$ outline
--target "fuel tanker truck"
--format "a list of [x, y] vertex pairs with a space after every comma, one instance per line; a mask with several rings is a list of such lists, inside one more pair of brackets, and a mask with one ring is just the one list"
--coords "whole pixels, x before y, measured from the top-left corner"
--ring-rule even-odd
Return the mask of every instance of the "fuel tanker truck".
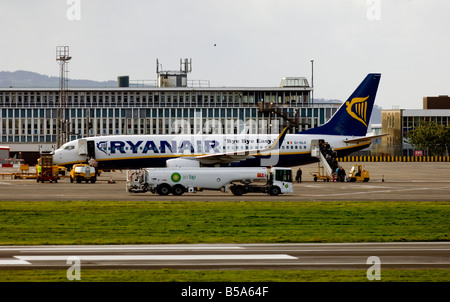
[[281, 194], [293, 192], [292, 173], [292, 169], [288, 168], [276, 167], [269, 168], [261, 167], [249, 167], [245, 168], [237, 167], [168, 167], [164, 168], [146, 168], [139, 170], [127, 170], [127, 191], [133, 193], [142, 193], [150, 191], [154, 194], [165, 195], [172, 194], [178, 196], [184, 193], [193, 193], [205, 190], [219, 190], [223, 192], [230, 192], [235, 195], [238, 196], [248, 193], [265, 193], [275, 196]]

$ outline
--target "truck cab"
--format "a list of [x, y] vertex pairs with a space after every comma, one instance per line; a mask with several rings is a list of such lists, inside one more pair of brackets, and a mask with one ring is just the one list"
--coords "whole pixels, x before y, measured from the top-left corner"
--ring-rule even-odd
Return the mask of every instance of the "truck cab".
[[276, 196], [280, 194], [289, 193], [293, 193], [292, 170], [293, 169], [289, 168], [274, 167], [267, 170], [267, 183], [264, 185], [255, 185], [250, 183], [238, 184], [231, 184], [230, 189], [231, 193], [237, 196], [249, 193], [266, 193], [272, 196]]
[[293, 186], [292, 169], [288, 168], [283, 168], [275, 167], [271, 169], [269, 182], [271, 186], [269, 188], [269, 195], [275, 195], [287, 193], [293, 193]]

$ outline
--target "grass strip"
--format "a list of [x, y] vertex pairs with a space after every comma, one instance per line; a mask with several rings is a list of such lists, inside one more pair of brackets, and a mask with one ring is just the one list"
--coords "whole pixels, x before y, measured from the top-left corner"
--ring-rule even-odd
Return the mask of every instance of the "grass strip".
[[32, 201], [2, 201], [0, 205], [0, 245], [92, 244], [155, 244], [178, 243], [283, 243], [316, 242], [384, 242], [407, 241], [449, 241], [450, 219], [450, 202], [406, 202], [402, 201], [384, 202], [301, 202], [244, 201], [234, 202], [187, 202], [183, 201], [161, 202], [93, 201], [48, 201], [42, 202]]
[[[197, 271], [188, 271], [163, 269], [164, 270], [81, 270], [81, 281], [69, 281], [67, 278], [67, 271], [63, 270], [0, 270], [0, 282], [365, 282], [369, 281], [366, 275], [367, 271], [363, 270], [227, 270], [219, 271], [215, 270]], [[381, 282], [447, 282], [450, 278], [450, 270], [429, 269], [427, 270], [381, 270]]]

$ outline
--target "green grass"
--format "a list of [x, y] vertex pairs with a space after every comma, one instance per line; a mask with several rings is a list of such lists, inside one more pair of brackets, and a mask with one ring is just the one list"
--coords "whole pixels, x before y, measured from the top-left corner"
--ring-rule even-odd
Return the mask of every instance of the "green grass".
[[76, 201], [18, 202], [0, 202], [0, 245], [79, 244], [153, 244], [176, 243], [269, 243], [314, 242], [383, 242], [406, 241], [449, 241], [450, 219], [450, 202], [137, 202], [115, 201]]
[[[212, 271], [187, 271], [163, 269], [164, 270], [81, 270], [81, 282], [368, 282], [365, 270], [338, 270], [334, 271], [328, 270], [234, 270]], [[381, 270], [381, 282], [414, 282], [418, 281], [423, 282], [448, 282], [450, 278], [450, 270], [446, 270], [431, 269], [429, 270]], [[0, 270], [0, 282], [77, 282], [67, 280], [67, 271], [63, 270]]]

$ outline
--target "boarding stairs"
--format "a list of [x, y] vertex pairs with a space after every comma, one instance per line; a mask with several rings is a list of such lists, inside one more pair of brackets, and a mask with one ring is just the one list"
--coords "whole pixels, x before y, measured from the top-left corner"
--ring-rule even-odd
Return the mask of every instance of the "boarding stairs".
[[333, 171], [329, 163], [321, 151], [321, 146], [322, 142], [318, 140], [315, 140], [311, 141], [311, 157], [313, 157], [318, 158], [319, 162], [318, 163], [318, 167], [319, 171], [311, 173], [311, 174], [314, 178], [314, 182], [320, 179], [324, 181], [329, 181], [334, 178], [333, 177]]

